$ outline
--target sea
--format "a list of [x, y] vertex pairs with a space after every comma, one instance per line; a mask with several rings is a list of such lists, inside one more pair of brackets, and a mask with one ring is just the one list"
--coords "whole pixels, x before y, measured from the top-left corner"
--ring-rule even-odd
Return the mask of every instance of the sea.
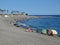
[[40, 18], [32, 18], [25, 20], [20, 21], [23, 22], [26, 24], [30, 25], [30, 27], [35, 28], [39, 30], [46, 29], [50, 29], [48, 28], [56, 30], [60, 36], [60, 16], [56, 16], [58, 15], [54, 16], [42, 16], [42, 19], [40, 15], [40, 17], [38, 16]]

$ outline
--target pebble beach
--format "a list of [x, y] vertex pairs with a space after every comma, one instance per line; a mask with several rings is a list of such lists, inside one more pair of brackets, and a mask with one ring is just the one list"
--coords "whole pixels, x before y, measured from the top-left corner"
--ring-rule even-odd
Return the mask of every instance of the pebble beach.
[[0, 45], [60, 45], [60, 37], [54, 37], [40, 34], [40, 33], [29, 32], [25, 32], [26, 29], [20, 27], [16, 27], [12, 24], [10, 24], [10, 21], [13, 21], [13, 19], [18, 19], [22, 20], [32, 18], [38, 18], [34, 16], [26, 16], [22, 15], [24, 16], [20, 15], [22, 16], [15, 16], [17, 15], [14, 16], [10, 17], [12, 16], [8, 17], [0, 16]]

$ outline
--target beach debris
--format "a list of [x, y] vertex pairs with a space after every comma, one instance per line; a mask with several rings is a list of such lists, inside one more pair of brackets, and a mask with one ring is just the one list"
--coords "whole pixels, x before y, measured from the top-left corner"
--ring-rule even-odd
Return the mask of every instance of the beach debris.
[[56, 30], [52, 29], [48, 29], [50, 30], [47, 30], [47, 34], [50, 36], [54, 36], [58, 34]]
[[5, 15], [5, 17], [10, 17], [7, 15]]
[[41, 33], [46, 35], [47, 34], [47, 30], [46, 29], [42, 29]]
[[27, 27], [26, 32], [31, 32], [31, 30], [32, 29], [28, 28]]
[[52, 36], [53, 36], [52, 32], [49, 28], [49, 30], [47, 30], [47, 35]]
[[56, 30], [51, 30], [53, 34], [56, 34], [54, 35], [58, 34]]

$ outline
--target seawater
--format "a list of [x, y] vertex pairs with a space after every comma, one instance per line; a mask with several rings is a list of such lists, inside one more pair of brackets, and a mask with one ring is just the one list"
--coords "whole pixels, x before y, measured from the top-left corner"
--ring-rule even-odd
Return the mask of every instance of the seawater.
[[36, 28], [40, 30], [42, 29], [46, 29], [50, 28], [51, 29], [55, 29], [60, 35], [60, 18], [58, 17], [54, 17], [52, 18], [33, 18], [23, 21], [25, 20], [21, 21], [24, 22], [26, 24], [30, 25], [32, 27]]

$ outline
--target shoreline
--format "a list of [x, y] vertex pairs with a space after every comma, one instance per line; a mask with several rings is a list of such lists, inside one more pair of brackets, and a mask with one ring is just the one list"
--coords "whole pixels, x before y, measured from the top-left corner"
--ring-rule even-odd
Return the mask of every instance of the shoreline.
[[[52, 37], [50, 36], [44, 35], [37, 33], [29, 32], [25, 32], [26, 29], [20, 27], [20, 28], [14, 26], [10, 24], [10, 21], [16, 18], [18, 18], [18, 17], [14, 16], [16, 17], [6, 17], [8, 18], [4, 17], [0, 17], [0, 45], [60, 45], [60, 38], [56, 37]], [[19, 18], [22, 19], [22, 17], [23, 17], [25, 16], [20, 16]], [[29, 16], [29, 18], [30, 18], [30, 17]], [[20, 18], [20, 17], [21, 17], [21, 18]]]

